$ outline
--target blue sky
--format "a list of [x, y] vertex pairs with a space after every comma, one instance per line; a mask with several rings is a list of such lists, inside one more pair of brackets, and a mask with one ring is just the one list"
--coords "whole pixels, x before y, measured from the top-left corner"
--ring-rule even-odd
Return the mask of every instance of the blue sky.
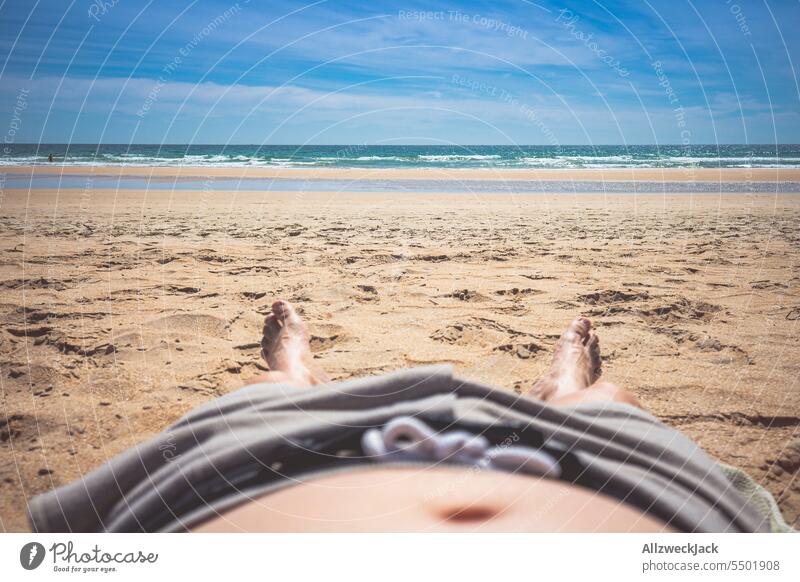
[[475, 144], [800, 143], [800, 90], [795, 65], [800, 63], [800, 3], [795, 0], [768, 1], [716, 0], [537, 2], [518, 0], [483, 2], [359, 2], [205, 1], [135, 2], [131, 0], [6, 0], [0, 7], [0, 98], [16, 142], [292, 144]]

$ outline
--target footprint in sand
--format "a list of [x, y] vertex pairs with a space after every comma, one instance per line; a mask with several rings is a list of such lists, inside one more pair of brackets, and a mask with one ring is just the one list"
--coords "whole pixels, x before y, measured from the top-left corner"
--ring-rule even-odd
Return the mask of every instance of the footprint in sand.
[[37, 387], [53, 385], [64, 379], [64, 375], [56, 369], [50, 366], [32, 363], [24, 364], [9, 362], [0, 362], [0, 369], [7, 370], [7, 377], [11, 380], [15, 380], [27, 386]]
[[220, 338], [227, 335], [229, 328], [228, 322], [219, 317], [213, 315], [198, 313], [188, 313], [184, 314], [176, 314], [156, 319], [146, 323], [144, 327], [154, 330], [162, 330], [168, 333], [165, 335], [173, 335], [183, 333], [196, 334], [211, 337]]
[[443, 298], [451, 298], [466, 302], [481, 302], [489, 300], [488, 297], [476, 291], [465, 289], [457, 290], [437, 296]]
[[668, 321], [676, 321], [684, 319], [707, 321], [714, 318], [715, 314], [724, 310], [721, 306], [702, 301], [693, 301], [680, 296], [671, 303], [659, 306], [651, 309], [639, 310], [637, 314], [650, 318], [655, 318]]
[[715, 354], [719, 354], [719, 356], [713, 359], [712, 362], [722, 364], [727, 364], [742, 360], [749, 365], [754, 365], [755, 361], [747, 352], [738, 346], [730, 344], [726, 344], [715, 338], [707, 337], [696, 340], [694, 345], [695, 349], [701, 352]]
[[199, 287], [170, 285], [168, 289], [169, 294], [195, 294], [200, 292], [201, 290]]
[[469, 343], [470, 338], [467, 334], [471, 336], [475, 336], [475, 331], [470, 324], [460, 323], [455, 323], [434, 331], [429, 337], [436, 341], [452, 344]]
[[544, 350], [544, 347], [534, 342], [524, 342], [522, 343], [508, 343], [500, 345], [494, 348], [494, 351], [500, 351], [514, 356], [521, 359], [530, 359], [538, 352]]
[[522, 288], [515, 287], [508, 289], [503, 289], [495, 291], [495, 294], [501, 296], [508, 296], [513, 298], [529, 296], [534, 295], [544, 294], [546, 292], [541, 290], [532, 288]]
[[29, 442], [35, 441], [43, 435], [52, 431], [54, 427], [53, 422], [40, 412], [36, 415], [22, 414], [12, 414], [0, 418], [0, 445], [9, 445], [20, 447], [24, 441]]
[[[429, 337], [435, 341], [455, 345], [465, 346], [469, 345], [486, 347], [495, 346], [500, 342], [501, 346], [510, 345], [509, 338], [524, 337], [529, 335], [487, 318], [473, 318], [468, 320], [454, 322], [431, 333]], [[527, 344], [530, 340], [523, 340], [521, 344]], [[535, 347], [531, 346], [531, 350], [535, 351]]]
[[262, 298], [266, 296], [266, 291], [243, 291], [238, 294], [246, 299], [251, 300], [257, 300]]
[[650, 299], [649, 293], [645, 291], [639, 292], [631, 291], [609, 290], [602, 290], [576, 296], [578, 300], [589, 305], [606, 305], [618, 303], [625, 303]]
[[363, 302], [373, 302], [379, 300], [378, 292], [377, 288], [373, 285], [365, 284], [360, 284], [355, 286], [360, 292], [355, 297], [356, 301]]
[[311, 324], [311, 329], [310, 346], [313, 353], [323, 352], [331, 349], [345, 339], [346, 335], [343, 327], [335, 324]]
[[782, 283], [768, 280], [760, 280], [758, 281], [754, 281], [750, 283], [751, 288], [758, 290], [777, 289], [783, 289], [787, 288], [787, 285]]
[[[778, 454], [766, 459], [764, 464], [761, 465], [761, 469], [769, 471], [767, 476], [771, 479], [776, 479], [786, 474], [791, 481], [796, 481], [796, 476], [800, 469], [800, 438], [794, 438], [787, 443], [781, 449]], [[794, 490], [800, 491], [800, 483], [794, 483]]]
[[170, 349], [181, 352], [188, 346], [196, 346], [192, 340], [199, 340], [199, 344], [207, 344], [220, 347], [230, 340], [230, 322], [216, 316], [202, 313], [179, 313], [147, 321], [140, 325], [134, 325], [115, 334], [113, 349], [117, 361], [138, 360], [144, 353], [151, 354], [146, 357], [153, 357], [154, 350], [162, 350], [164, 358], [168, 358]]

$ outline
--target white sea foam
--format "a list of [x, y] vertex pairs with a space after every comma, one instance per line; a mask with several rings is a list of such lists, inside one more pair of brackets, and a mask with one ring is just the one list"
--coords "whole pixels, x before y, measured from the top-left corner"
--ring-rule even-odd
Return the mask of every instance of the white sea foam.
[[[554, 150], [542, 150], [542, 155], [531, 155], [524, 148], [508, 148], [500, 153], [473, 154], [467, 153], [420, 153], [411, 149], [397, 153], [397, 150], [364, 155], [332, 155], [335, 151], [315, 152], [326, 154], [314, 156], [307, 151], [299, 151], [296, 157], [288, 147], [279, 152], [287, 157], [269, 157], [270, 148], [254, 149], [251, 155], [236, 153], [197, 153], [197, 148], [191, 153], [182, 154], [180, 149], [165, 147], [165, 152], [150, 149], [147, 156], [131, 145], [133, 151], [105, 153], [100, 145], [96, 154], [93, 149], [84, 148], [79, 156], [70, 149], [66, 161], [58, 154], [54, 162], [70, 166], [179, 167], [371, 167], [407, 167], [434, 168], [440, 165], [446, 167], [564, 168], [568, 169], [583, 168], [714, 167], [765, 168], [800, 168], [800, 155], [794, 157], [785, 155], [795, 151], [785, 149], [773, 156], [769, 155], [770, 149], [763, 146], [754, 148], [759, 155], [741, 155], [749, 150], [742, 147], [726, 156], [722, 145], [719, 155], [711, 148], [695, 150], [698, 155], [687, 155], [679, 149], [664, 148], [663, 153], [654, 148], [637, 151], [635, 146], [628, 152], [613, 153], [606, 147], [603, 155], [582, 154], [574, 150], [557, 155]], [[21, 151], [25, 155], [0, 156], [0, 166], [48, 164], [45, 145], [36, 156]]]
[[416, 157], [420, 160], [431, 161], [449, 161], [472, 160], [478, 160], [499, 159], [503, 156], [497, 155], [470, 155], [453, 154], [449, 155], [420, 155]]

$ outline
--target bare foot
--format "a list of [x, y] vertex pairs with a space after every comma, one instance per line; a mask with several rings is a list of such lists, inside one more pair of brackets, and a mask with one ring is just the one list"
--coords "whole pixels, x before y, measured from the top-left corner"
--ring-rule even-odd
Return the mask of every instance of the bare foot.
[[309, 341], [310, 336], [306, 325], [289, 302], [278, 300], [272, 306], [272, 312], [265, 320], [261, 345], [261, 352], [272, 373], [278, 373], [286, 377], [287, 381], [294, 384], [307, 386], [329, 382], [329, 378], [313, 361]]
[[598, 380], [602, 372], [598, 336], [589, 318], [579, 317], [572, 321], [556, 344], [552, 363], [549, 372], [536, 382], [528, 394], [543, 400], [549, 400], [587, 388]]

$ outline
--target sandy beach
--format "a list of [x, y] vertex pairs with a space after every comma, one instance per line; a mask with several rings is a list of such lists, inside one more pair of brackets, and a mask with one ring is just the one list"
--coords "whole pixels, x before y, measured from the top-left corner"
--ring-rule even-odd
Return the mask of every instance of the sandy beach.
[[[315, 358], [336, 380], [412, 366], [452, 362], [459, 374], [521, 392], [545, 370], [558, 334], [579, 313], [592, 317], [601, 337], [605, 378], [631, 389], [654, 415], [685, 432], [719, 460], [743, 468], [776, 496], [788, 522], [800, 526], [800, 393], [798, 389], [800, 294], [800, 198], [789, 194], [619, 195], [513, 195], [257, 192], [214, 193], [186, 191], [6, 189], [0, 207], [0, 318], [0, 407], [0, 530], [26, 530], [25, 499], [81, 476], [128, 447], [157, 433], [192, 407], [234, 389], [266, 368], [257, 346], [263, 318], [275, 297], [294, 301], [311, 326]], [[733, 180], [798, 181], [798, 170], [687, 171], [623, 170], [582, 173], [582, 179]], [[169, 177], [198, 175], [241, 176], [240, 168], [125, 168], [125, 175]], [[36, 167], [35, 173], [113, 174], [118, 168]], [[504, 172], [501, 179], [548, 179], [550, 171]], [[247, 175], [284, 176], [288, 170], [247, 169]], [[331, 170], [304, 170], [303, 177], [332, 177]], [[333, 177], [358, 179], [364, 172], [338, 170]], [[387, 179], [403, 175], [404, 169], [386, 172]]]

